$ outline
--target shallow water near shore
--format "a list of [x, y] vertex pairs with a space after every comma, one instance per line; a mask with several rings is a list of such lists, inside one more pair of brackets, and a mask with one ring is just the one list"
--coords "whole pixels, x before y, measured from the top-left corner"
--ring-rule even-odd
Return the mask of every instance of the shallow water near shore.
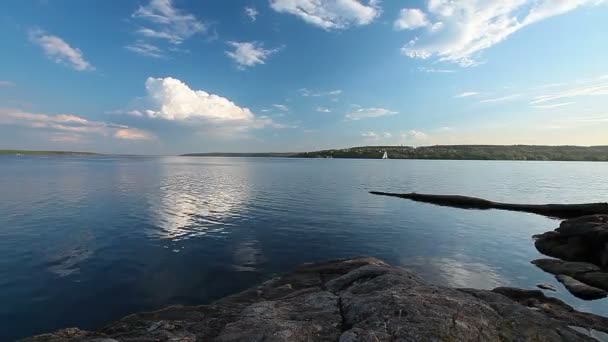
[[94, 328], [133, 312], [158, 308], [171, 304], [202, 304], [253, 285], [276, 274], [288, 272], [301, 263], [367, 254], [414, 270], [427, 280], [446, 286], [484, 288], [503, 286], [530, 288], [541, 282], [557, 286], [556, 296], [580, 309], [608, 316], [608, 300], [587, 302], [572, 297], [553, 277], [529, 263], [540, 256], [533, 246], [532, 235], [556, 228], [560, 221], [532, 214], [492, 210], [482, 211], [457, 209], [368, 194], [369, 190], [466, 195], [513, 203], [575, 203], [608, 201], [608, 163], [560, 162], [385, 160], [158, 157], [23, 157], [4, 156], [0, 158], [0, 298], [0, 340], [7, 340], [70, 326]]

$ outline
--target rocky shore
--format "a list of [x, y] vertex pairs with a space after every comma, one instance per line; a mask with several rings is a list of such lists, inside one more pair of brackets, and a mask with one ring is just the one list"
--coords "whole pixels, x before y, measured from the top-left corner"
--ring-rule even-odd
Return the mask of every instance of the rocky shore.
[[509, 288], [497, 288], [491, 291], [484, 290], [447, 288], [428, 283], [409, 271], [391, 266], [376, 258], [363, 257], [316, 264], [303, 265], [292, 273], [268, 281], [254, 288], [219, 300], [209, 305], [193, 306], [172, 306], [158, 311], [134, 314], [112, 323], [96, 331], [85, 331], [72, 328], [24, 339], [29, 342], [42, 342], [189, 341], [333, 341], [349, 342], [364, 341], [594, 341], [608, 338], [608, 318], [580, 312], [557, 299], [545, 296], [541, 291]]
[[608, 296], [608, 215], [589, 215], [563, 221], [557, 229], [535, 236], [535, 246], [541, 253], [558, 259], [539, 259], [531, 262], [543, 270], [554, 275], [574, 295], [583, 299], [599, 299]]

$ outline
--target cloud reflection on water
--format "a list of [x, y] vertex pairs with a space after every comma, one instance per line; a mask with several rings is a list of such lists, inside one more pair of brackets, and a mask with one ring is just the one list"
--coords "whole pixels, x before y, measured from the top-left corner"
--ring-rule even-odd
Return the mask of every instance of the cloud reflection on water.
[[500, 270], [478, 261], [474, 261], [464, 255], [457, 254], [452, 257], [420, 257], [412, 259], [402, 260], [402, 266], [406, 268], [411, 269], [422, 275], [424, 279], [439, 285], [453, 287], [462, 287], [484, 289], [492, 289], [501, 286], [506, 286], [510, 282], [499, 275]]
[[187, 172], [168, 172], [162, 180], [157, 196], [150, 198], [150, 210], [154, 226], [159, 229], [151, 234], [158, 238], [176, 241], [212, 234], [224, 234], [226, 226], [232, 225], [231, 221], [242, 217], [244, 208], [250, 197], [249, 182], [249, 171], [245, 162], [225, 168], [221, 163], [210, 168], [208, 164], [200, 168], [189, 168]]

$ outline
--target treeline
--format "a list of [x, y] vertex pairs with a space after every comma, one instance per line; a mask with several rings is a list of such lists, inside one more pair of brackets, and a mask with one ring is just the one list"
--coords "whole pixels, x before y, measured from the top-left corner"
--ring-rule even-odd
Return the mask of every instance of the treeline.
[[438, 145], [434, 146], [415, 147], [405, 146], [368, 146], [300, 153], [294, 154], [293, 157], [310, 158], [355, 158], [380, 159], [386, 150], [389, 159], [431, 159], [466, 160], [540, 160], [569, 161], [608, 161], [608, 146], [593, 146], [589, 147], [579, 146], [549, 146], [527, 145]]

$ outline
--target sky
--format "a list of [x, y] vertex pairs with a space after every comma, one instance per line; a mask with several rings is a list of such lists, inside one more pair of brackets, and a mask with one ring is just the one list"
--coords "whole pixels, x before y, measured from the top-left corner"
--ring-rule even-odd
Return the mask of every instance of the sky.
[[198, 152], [251, 152], [274, 151], [293, 152], [366, 145], [497, 144], [608, 145], [608, 0], [232, 0], [228, 1], [162, 0], [90, 1], [66, 0], [3, 0], [0, 7], [0, 149], [68, 150], [138, 154], [176, 154]]

